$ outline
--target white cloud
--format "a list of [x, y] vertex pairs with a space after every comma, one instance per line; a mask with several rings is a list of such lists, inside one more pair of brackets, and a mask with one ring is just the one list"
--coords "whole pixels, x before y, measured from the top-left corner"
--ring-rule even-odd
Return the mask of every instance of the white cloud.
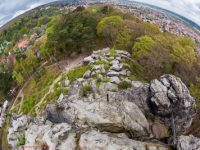
[[16, 17], [17, 16], [22, 14], [28, 10], [32, 9], [40, 5], [54, 1], [58, 1], [56, 0], [6, 0], [2, 1], [2, 0], [0, 2], [0, 12], [1, 16], [4, 16], [4, 18], [0, 17], [0, 26], [1, 26], [7, 22], [8, 21]]
[[27, 11], [32, 9], [38, 6], [42, 5], [42, 3], [33, 3], [35, 4], [31, 4], [26, 10], [19, 10], [16, 12], [15, 13], [12, 17], [11, 19], [12, 19], [26, 12]]

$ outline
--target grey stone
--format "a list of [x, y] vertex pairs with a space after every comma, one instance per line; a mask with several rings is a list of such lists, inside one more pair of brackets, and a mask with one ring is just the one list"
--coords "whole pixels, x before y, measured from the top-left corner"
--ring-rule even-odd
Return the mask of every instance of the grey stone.
[[99, 90], [97, 86], [96, 87], [96, 83], [93, 79], [90, 83], [91, 90], [96, 97], [99, 93]]
[[83, 95], [83, 86], [81, 82], [75, 81], [77, 82], [74, 82], [71, 86], [69, 90], [69, 96], [72, 96], [73, 98], [78, 97], [82, 97]]
[[49, 104], [45, 107], [45, 108], [43, 112], [43, 116], [45, 120], [52, 121], [50, 122], [56, 123], [69, 122], [69, 121], [66, 116], [64, 111], [64, 107], [63, 106], [61, 107], [57, 105]]
[[101, 67], [101, 65], [96, 65], [91, 69], [94, 71], [99, 70]]
[[88, 70], [84, 73], [83, 78], [85, 79], [89, 79], [91, 76], [91, 72], [92, 71]]
[[127, 77], [122, 80], [125, 81], [131, 84], [132, 84], [132, 81]]
[[88, 150], [130, 150], [134, 149], [135, 150], [170, 150], [171, 148], [164, 144], [156, 144], [149, 142], [150, 143], [141, 142], [133, 140], [123, 137], [123, 138], [118, 136], [114, 134], [104, 132], [102, 133], [92, 130], [93, 131], [89, 131], [81, 135], [79, 143], [81, 149]]
[[111, 83], [115, 83], [118, 84], [122, 81], [117, 77], [111, 77], [110, 80]]
[[100, 74], [98, 74], [98, 79], [102, 80], [103, 78], [104, 77]]
[[106, 73], [104, 66], [105, 65], [101, 65], [101, 71], [103, 74]]
[[119, 72], [120, 75], [127, 76], [127, 70], [123, 69], [123, 70]]
[[182, 134], [183, 133], [191, 126], [192, 120], [196, 113], [196, 107], [195, 100], [191, 96], [187, 88], [179, 78], [172, 75], [164, 75], [160, 77], [160, 79], [167, 78], [165, 79], [169, 81], [171, 87], [167, 87], [159, 80], [152, 80], [150, 84], [151, 85], [147, 84], [138, 88], [134, 90], [128, 90], [126, 94], [127, 94], [127, 99], [137, 104], [142, 111], [153, 120], [157, 119], [158, 120], [166, 126], [168, 130], [171, 130], [171, 114], [173, 113], [175, 119], [176, 131], [178, 135]]
[[119, 76], [119, 72], [113, 71], [109, 71], [107, 74], [108, 77], [114, 77], [114, 76], [118, 77]]
[[177, 150], [200, 150], [200, 139], [193, 136], [194, 135], [186, 136], [181, 135], [180, 137], [177, 137], [177, 144], [176, 146]]
[[70, 82], [68, 79], [68, 77], [66, 77], [65, 81], [65, 85], [66, 87], [69, 86]]
[[86, 65], [95, 60], [90, 56], [87, 57], [85, 57], [83, 61], [83, 64]]
[[110, 70], [113, 70], [119, 72], [122, 70], [122, 65], [120, 64], [118, 65], [112, 65], [110, 68]]
[[144, 85], [142, 82], [138, 81], [132, 81], [132, 87], [134, 88], [138, 88]]
[[102, 95], [106, 95], [108, 92], [109, 91], [115, 90], [118, 91], [118, 86], [115, 84], [108, 82], [106, 83], [101, 83], [100, 86], [100, 94]]
[[119, 65], [120, 64], [119, 60], [114, 59], [114, 61], [113, 59], [110, 63], [111, 66], [115, 65]]
[[128, 70], [126, 71], [126, 75], [129, 77], [131, 74], [132, 73]]
[[98, 59], [98, 55], [94, 54], [92, 54], [91, 57], [95, 60], [97, 60]]
[[126, 101], [121, 100], [121, 103], [115, 103], [115, 101], [111, 101], [107, 102], [106, 98], [105, 100], [94, 102], [84, 102], [79, 100], [69, 101], [65, 104], [66, 109], [67, 108], [71, 108], [65, 110], [67, 115], [70, 116], [74, 116], [73, 118], [69, 117], [70, 122], [75, 122], [77, 126], [78, 126], [86, 124], [91, 127], [95, 127], [102, 131], [118, 132], [122, 132], [124, 130], [129, 130], [132, 134], [133, 137], [144, 136], [148, 134], [148, 130], [149, 126], [148, 122], [143, 114], [138, 107], [138, 106], [133, 103]]

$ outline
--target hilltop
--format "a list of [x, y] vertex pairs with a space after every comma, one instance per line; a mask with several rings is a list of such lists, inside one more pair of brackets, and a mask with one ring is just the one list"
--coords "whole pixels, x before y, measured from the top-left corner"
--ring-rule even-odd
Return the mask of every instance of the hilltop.
[[[28, 148], [30, 147], [34, 149], [43, 148], [65, 150], [74, 149], [95, 150], [103, 149], [107, 150], [114, 149], [130, 149], [132, 148], [140, 150], [160, 149], [167, 150], [175, 148], [179, 150], [185, 150], [192, 147], [194, 148], [199, 146], [199, 139], [192, 136], [181, 136], [191, 124], [192, 120], [196, 113], [196, 107], [195, 100], [191, 97], [187, 88], [180, 79], [172, 75], [164, 75], [157, 79], [152, 80], [150, 83], [144, 83], [135, 80], [134, 71], [131, 67], [135, 62], [130, 57], [129, 52], [113, 49], [105, 48], [102, 50], [94, 51], [91, 56], [85, 57], [82, 62], [82, 66], [76, 67], [63, 75], [64, 78], [60, 80], [54, 90], [61, 89], [68, 89], [61, 94], [54, 104], [47, 104], [43, 111], [42, 116], [38, 116], [33, 118], [27, 115], [20, 115], [12, 114], [10, 117], [10, 126], [8, 130], [8, 143], [12, 149]], [[194, 139], [196, 142], [192, 142]]]
[[[25, 19], [24, 24], [19, 22], [15, 25], [2, 37], [12, 39], [1, 62], [0, 83], [0, 89], [2, 97], [9, 100], [11, 104], [5, 116], [5, 122], [2, 126], [2, 132], [7, 133], [10, 119], [11, 125], [9, 131], [9, 137], [12, 137], [15, 132], [20, 133], [20, 137], [16, 135], [14, 141], [9, 139], [11, 145], [14, 147], [25, 144], [24, 142], [31, 143], [31, 139], [24, 141], [27, 138], [26, 131], [30, 126], [30, 130], [35, 129], [34, 122], [39, 126], [47, 125], [49, 131], [52, 131], [51, 127], [56, 127], [67, 128], [66, 133], [78, 134], [80, 127], [96, 128], [88, 133], [96, 135], [97, 131], [124, 133], [128, 136], [127, 140], [134, 137], [136, 140], [141, 141], [140, 137], [145, 138], [149, 137], [148, 125], [156, 121], [165, 126], [166, 132], [158, 135], [157, 140], [164, 139], [172, 136], [172, 127], [170, 123], [170, 117], [176, 108], [178, 112], [174, 112], [176, 126], [178, 123], [177, 133], [180, 139], [185, 131], [198, 137], [200, 135], [198, 126], [199, 120], [198, 121], [200, 106], [199, 101], [200, 79], [200, 64], [199, 55], [194, 50], [196, 45], [189, 37], [179, 37], [168, 32], [162, 33], [156, 26], [146, 22], [142, 22], [129, 13], [123, 12], [112, 5], [104, 4], [105, 5], [79, 6], [66, 6], [65, 13], [56, 13], [57, 8], [51, 8], [56, 11], [49, 16], [38, 20], [33, 27], [28, 28], [29, 23], [36, 19], [31, 20]], [[89, 118], [87, 112], [83, 117], [81, 113], [74, 114], [72, 110], [76, 112], [89, 111], [90, 113], [97, 111], [96, 105], [101, 104], [107, 108], [101, 111], [100, 116]], [[82, 58], [78, 62], [86, 55], [89, 55], [84, 60], [83, 65], [76, 67], [70, 68], [75, 58]], [[119, 115], [117, 121], [117, 125], [103, 119], [105, 115], [111, 115], [111, 122], [115, 113]], [[128, 110], [130, 104], [131, 109], [136, 109], [136, 112], [141, 112], [141, 120], [129, 119], [136, 116]], [[10, 94], [10, 89], [14, 90], [21, 93], [14, 95]], [[129, 121], [125, 120], [122, 111], [128, 114]], [[11, 35], [20, 31], [20, 38], [16, 39], [18, 36]], [[123, 106], [119, 99], [123, 99], [127, 107]], [[28, 120], [20, 124], [14, 124], [23, 120]], [[138, 99], [142, 99], [143, 103], [136, 101]], [[94, 118], [101, 117], [100, 122]], [[109, 107], [113, 107], [112, 111], [108, 111]], [[168, 145], [163, 144], [165, 148], [169, 148]], [[136, 131], [134, 128], [137, 128], [136, 135], [132, 134]], [[72, 116], [66, 116], [65, 112]], [[110, 114], [105, 114], [107, 110]], [[169, 108], [164, 111], [165, 107]], [[71, 70], [67, 69], [67, 65]], [[21, 126], [23, 130], [19, 130]], [[3, 133], [3, 137], [7, 136]], [[5, 146], [5, 138], [3, 138]], [[129, 97], [125, 96], [127, 93]]]

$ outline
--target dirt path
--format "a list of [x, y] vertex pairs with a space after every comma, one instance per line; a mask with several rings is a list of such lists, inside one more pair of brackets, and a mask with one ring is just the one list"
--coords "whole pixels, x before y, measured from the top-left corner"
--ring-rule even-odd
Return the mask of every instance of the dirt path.
[[[87, 56], [85, 55], [79, 55], [78, 57], [70, 59], [67, 63], [65, 61], [64, 65], [61, 61], [60, 64], [60, 65], [63, 69], [62, 73], [55, 79], [49, 88], [49, 91], [47, 92], [36, 106], [36, 112], [37, 116], [39, 114], [38, 109], [38, 108], [42, 103], [46, 97], [46, 96], [52, 92], [53, 92], [54, 84], [58, 82], [61, 79], [62, 75], [66, 74], [68, 71], [78, 66], [82, 65], [82, 63], [83, 59]], [[58, 64], [54, 64], [52, 65], [56, 65]]]
[[[35, 76], [36, 72], [31, 75], [31, 76], [25, 83], [18, 93], [11, 108], [10, 110], [12, 110], [15, 105], [16, 101], [17, 101], [18, 97], [23, 97], [24, 94], [23, 93], [24, 88], [25, 88], [32, 78]], [[48, 62], [46, 61], [37, 69], [39, 70]], [[20, 106], [21, 105], [23, 100], [21, 98], [21, 100], [20, 104], [21, 102]], [[21, 109], [21, 106], [20, 107]]]
[[[54, 84], [60, 80], [63, 74], [67, 73], [68, 71], [77, 66], [82, 64], [83, 59], [88, 55], [85, 54], [81, 54], [73, 57], [68, 58], [65, 60], [59, 62], [60, 69], [61, 67], [62, 72], [53, 82], [49, 88], [49, 91], [47, 92], [36, 106], [37, 107], [41, 106], [40, 105], [44, 100], [48, 94], [51, 94], [49, 93], [54, 91], [53, 90]], [[26, 86], [35, 75], [37, 73], [34, 73], [23, 86], [17, 95], [12, 106], [10, 110], [12, 110], [15, 106], [16, 100], [17, 102], [18, 97], [23, 97], [21, 98], [20, 107], [18, 111], [18, 115], [20, 113], [22, 105], [24, 99], [24, 95], [23, 91]], [[44, 68], [48, 68], [53, 66], [57, 67], [59, 65], [56, 63], [55, 63], [51, 65]], [[48, 62], [46, 62], [42, 64], [38, 70], [39, 70]]]

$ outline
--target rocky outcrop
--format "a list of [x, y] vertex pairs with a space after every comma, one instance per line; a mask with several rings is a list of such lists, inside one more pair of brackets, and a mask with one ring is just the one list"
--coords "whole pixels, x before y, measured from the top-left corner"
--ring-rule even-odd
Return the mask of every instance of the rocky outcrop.
[[177, 138], [177, 147], [176, 145], [177, 150], [200, 150], [200, 140], [192, 135], [188, 136], [184, 136], [182, 134], [181, 136]]
[[96, 131], [92, 130], [93, 131], [89, 131], [81, 135], [79, 142], [79, 145], [81, 149], [86, 150], [119, 150], [117, 149], [126, 150], [132, 149], [137, 150], [170, 150], [170, 148], [168, 146], [159, 144], [149, 143], [141, 142], [129, 139], [125, 134], [112, 134], [104, 132], [105, 133], [100, 133]]
[[155, 79], [150, 82], [150, 84], [147, 84], [143, 86], [141, 86], [135, 90], [129, 90], [126, 92], [127, 96], [127, 100], [133, 102], [139, 106], [139, 107], [145, 114], [147, 116], [153, 120], [151, 121], [156, 120], [161, 123], [165, 125], [169, 131], [171, 128], [171, 114], [173, 113], [176, 126], [176, 130], [178, 134], [179, 135], [180, 135], [186, 131], [188, 127], [190, 127], [192, 120], [196, 113], [196, 107], [195, 100], [191, 96], [186, 86], [182, 82], [179, 78], [172, 75], [164, 75], [160, 77], [160, 80]]
[[[33, 119], [27, 116], [19, 115], [13, 115], [11, 118], [11, 124], [9, 129], [8, 140], [13, 150], [18, 150], [19, 136], [25, 136], [25, 146], [31, 146], [37, 148], [37, 146], [48, 146], [48, 149], [71, 150], [97, 150], [104, 149], [110, 150], [125, 149], [148, 150], [168, 150], [172, 148], [172, 143], [164, 144], [158, 140], [170, 141], [172, 134], [172, 123], [174, 122], [175, 130], [178, 136], [174, 136], [176, 141], [174, 146], [179, 150], [186, 150], [187, 148], [198, 149], [199, 143], [199, 139], [192, 136], [181, 136], [191, 124], [193, 118], [196, 113], [196, 106], [195, 101], [191, 96], [186, 86], [179, 78], [172, 75], [164, 75], [157, 79], [152, 80], [150, 83], [143, 83], [139, 81], [133, 81], [133, 75], [129, 65], [124, 62], [124, 58], [129, 62], [135, 62], [130, 58], [130, 54], [124, 51], [116, 50], [113, 56], [110, 55], [110, 49], [107, 48], [102, 50], [94, 51], [92, 55], [84, 59], [83, 64], [91, 65], [92, 69], [86, 71], [82, 78], [78, 79], [70, 85], [67, 77], [64, 85], [69, 87], [69, 92], [65, 95], [61, 94], [56, 104], [49, 104], [45, 107], [42, 117], [37, 117]], [[118, 84], [125, 82], [133, 86], [125, 90], [121, 90]]]

